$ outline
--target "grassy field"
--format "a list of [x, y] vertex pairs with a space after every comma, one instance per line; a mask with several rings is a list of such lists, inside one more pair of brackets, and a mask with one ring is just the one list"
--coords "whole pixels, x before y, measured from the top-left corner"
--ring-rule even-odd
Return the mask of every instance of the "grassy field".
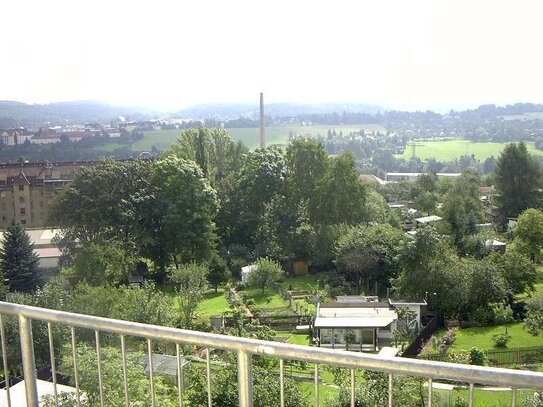
[[283, 299], [275, 288], [266, 288], [263, 293], [262, 290], [258, 288], [249, 288], [243, 291], [247, 293], [247, 298], [253, 300], [257, 308], [264, 308], [268, 309], [273, 308], [284, 308], [288, 307], [288, 303]]
[[[422, 141], [416, 143], [415, 156], [423, 160], [434, 158], [439, 161], [450, 161], [463, 155], [474, 155], [478, 160], [483, 161], [492, 156], [498, 158], [501, 152], [508, 143], [480, 142], [473, 142], [466, 140], [447, 140], [445, 141]], [[413, 156], [413, 151], [412, 147], [408, 146], [403, 154], [396, 156], [399, 158], [409, 159]], [[529, 152], [536, 155], [543, 156], [543, 151], [535, 149], [534, 143], [527, 143], [527, 147]]]
[[201, 319], [207, 319], [212, 316], [219, 316], [226, 312], [230, 311], [231, 309], [230, 305], [227, 300], [223, 289], [219, 289], [216, 294], [214, 290], [208, 291], [205, 295], [205, 299], [199, 305], [198, 310], [198, 314]]
[[[462, 329], [457, 330], [456, 339], [451, 348], [458, 350], [463, 349], [468, 350], [474, 347], [481, 349], [494, 349], [493, 336], [505, 332], [505, 326], [495, 326], [491, 327], [478, 327]], [[542, 341], [541, 337], [531, 335], [525, 328], [523, 323], [520, 322], [508, 325], [508, 333], [512, 336], [507, 348], [538, 346], [542, 346]]]
[[[326, 136], [329, 129], [334, 129], [338, 134], [341, 130], [344, 134], [362, 129], [366, 132], [379, 131], [385, 133], [386, 129], [383, 126], [375, 124], [367, 124], [363, 125], [314, 126], [277, 126], [266, 128], [267, 145], [279, 145], [286, 146], [288, 143], [289, 132], [304, 135], [309, 135], [315, 137], [319, 135]], [[159, 130], [157, 131], [146, 131], [142, 140], [137, 141], [131, 145], [131, 151], [151, 151], [153, 146], [162, 151], [169, 149], [172, 144], [176, 143], [182, 130]], [[259, 128], [232, 128], [227, 130], [235, 141], [241, 140], [247, 146], [252, 149], [259, 146]], [[115, 143], [108, 143], [108, 144], [95, 147], [100, 150], [112, 151], [118, 148], [127, 145]]]

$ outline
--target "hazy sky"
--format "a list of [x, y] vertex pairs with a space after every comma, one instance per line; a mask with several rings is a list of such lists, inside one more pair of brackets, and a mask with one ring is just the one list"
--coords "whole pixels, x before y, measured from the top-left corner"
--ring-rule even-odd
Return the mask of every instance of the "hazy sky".
[[488, 103], [502, 104], [518, 101], [543, 102], [542, 1], [458, 0], [415, 1], [359, 0], [350, 1], [252, 0], [101, 1], [3, 0], [0, 5], [0, 98], [30, 102], [94, 99], [108, 102], [173, 109], [206, 102], [257, 102], [258, 92], [264, 91], [268, 102], [291, 101], [300, 102], [351, 101], [381, 104], [386, 107], [418, 109], [462, 107]]

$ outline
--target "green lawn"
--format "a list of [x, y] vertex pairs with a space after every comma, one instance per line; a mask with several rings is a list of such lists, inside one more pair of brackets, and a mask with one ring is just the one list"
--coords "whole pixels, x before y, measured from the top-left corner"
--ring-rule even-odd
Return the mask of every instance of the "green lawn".
[[262, 293], [262, 290], [258, 288], [249, 288], [243, 291], [246, 293], [248, 299], [252, 299], [254, 301], [257, 308], [284, 308], [288, 307], [288, 302], [284, 301], [283, 299], [275, 288], [266, 288]]
[[[458, 350], [463, 349], [468, 350], [474, 347], [481, 349], [494, 349], [493, 336], [504, 332], [505, 330], [504, 326], [493, 326], [491, 327], [480, 327], [461, 329], [457, 330], [456, 339], [450, 349], [454, 349]], [[543, 342], [542, 338], [537, 336], [532, 335], [525, 330], [523, 323], [519, 322], [508, 326], [508, 332], [511, 336], [511, 340], [508, 345], [508, 348], [526, 347], [535, 346], [542, 346]]]
[[198, 314], [200, 318], [204, 318], [206, 319], [212, 316], [219, 316], [226, 312], [230, 311], [231, 309], [230, 305], [227, 300], [223, 289], [219, 289], [217, 293], [213, 290], [209, 291], [205, 294], [205, 298], [200, 304], [198, 308]]
[[[424, 141], [416, 142], [415, 155], [422, 160], [433, 158], [439, 161], [449, 161], [464, 155], [474, 155], [478, 160], [483, 161], [492, 156], [498, 158], [501, 152], [508, 143], [482, 142], [472, 142], [468, 140], [459, 140], [433, 141]], [[533, 154], [543, 156], [543, 151], [535, 149], [534, 143], [526, 143], [529, 152]], [[402, 155], [398, 155], [398, 158], [410, 159], [413, 154], [412, 146], [408, 146]]]
[[296, 333], [292, 334], [289, 334], [289, 338], [287, 342], [290, 344], [305, 345], [309, 346], [310, 344], [310, 336], [307, 334]]
[[[475, 389], [475, 401], [474, 405], [480, 407], [507, 407], [511, 406], [512, 400], [512, 391], [499, 391], [480, 389]], [[455, 400], [460, 397], [467, 401], [469, 397], [469, 391], [466, 389], [453, 389], [452, 400]], [[517, 392], [517, 405], [525, 405], [521, 403], [526, 397], [526, 396], [533, 395], [533, 391], [521, 390]], [[446, 397], [447, 392], [438, 392], [441, 396], [442, 399]]]
[[284, 280], [281, 284], [283, 288], [287, 289], [291, 286], [293, 291], [309, 291], [312, 287], [316, 285], [318, 280], [320, 276], [317, 274], [315, 275], [310, 275], [294, 277], [289, 277]]

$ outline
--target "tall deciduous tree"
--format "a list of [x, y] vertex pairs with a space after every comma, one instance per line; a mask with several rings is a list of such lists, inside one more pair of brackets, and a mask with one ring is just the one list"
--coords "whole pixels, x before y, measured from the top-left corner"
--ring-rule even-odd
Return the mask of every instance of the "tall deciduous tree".
[[170, 276], [171, 280], [178, 285], [179, 303], [181, 314], [181, 322], [184, 328], [190, 328], [193, 324], [198, 306], [203, 299], [206, 289], [207, 291], [209, 269], [207, 265], [194, 263], [182, 264], [179, 268], [172, 270]]
[[365, 208], [366, 190], [359, 177], [352, 154], [346, 153], [331, 160], [326, 172], [319, 183], [315, 199], [317, 200], [315, 204], [310, 204], [310, 218], [313, 223], [326, 225], [342, 223], [353, 224], [361, 223], [365, 216]]
[[531, 208], [526, 210], [518, 217], [518, 221], [513, 233], [515, 237], [515, 243], [518, 250], [530, 256], [531, 259], [534, 263], [541, 254], [541, 251], [543, 247], [543, 211]]
[[2, 242], [2, 247], [0, 250], [0, 266], [4, 277], [7, 281], [8, 285], [10, 291], [32, 291], [39, 285], [39, 279], [37, 270], [38, 262], [38, 258], [34, 251], [34, 247], [30, 240], [30, 238], [19, 223], [12, 222], [5, 231]]
[[247, 281], [248, 285], [260, 288], [264, 292], [265, 288], [280, 280], [283, 277], [284, 273], [279, 263], [274, 261], [267, 258], [259, 258], [255, 263], [255, 268], [248, 274]]
[[388, 285], [391, 278], [396, 277], [401, 270], [396, 259], [400, 248], [405, 238], [405, 234], [400, 230], [385, 224], [377, 225], [352, 227], [339, 238], [336, 247], [336, 264], [338, 271], [346, 275], [347, 279], [361, 287], [367, 292], [373, 291], [375, 283], [383, 287]]
[[228, 177], [221, 186], [221, 206], [218, 218], [219, 229], [226, 246], [233, 244], [240, 244], [252, 248], [255, 242], [255, 236], [261, 217], [265, 210], [266, 206], [274, 196], [283, 192], [287, 174], [287, 169], [282, 151], [274, 147], [263, 149], [258, 149], [249, 153], [244, 157], [240, 171], [234, 176]]
[[455, 252], [446, 239], [438, 234], [432, 226], [428, 226], [419, 229], [414, 239], [407, 241], [400, 249], [400, 255], [399, 259], [403, 270], [398, 278], [394, 280], [393, 285], [400, 295], [412, 298], [426, 298], [430, 307], [434, 309], [440, 309], [451, 315], [457, 315], [464, 310], [469, 284], [469, 274], [462, 266]]
[[315, 197], [317, 191], [317, 187], [326, 170], [328, 162], [328, 156], [322, 144], [315, 140], [311, 139], [299, 139], [292, 142], [286, 150], [286, 162], [289, 170], [288, 183], [290, 191], [289, 195], [293, 197], [296, 202], [305, 201], [312, 201]]
[[241, 164], [242, 155], [249, 151], [241, 142], [235, 143], [224, 129], [210, 129], [202, 126], [198, 129], [188, 129], [182, 132], [177, 144], [172, 146], [172, 152], [180, 158], [196, 162], [200, 167], [205, 177], [208, 178], [213, 185], [230, 173], [238, 170]]
[[512, 217], [517, 216], [527, 208], [535, 206], [537, 203], [539, 195], [539, 188], [541, 184], [541, 172], [538, 165], [528, 152], [525, 144], [521, 142], [518, 144], [512, 143], [506, 146], [499, 157], [496, 167], [496, 184], [499, 194], [498, 201], [503, 215]]
[[442, 209], [443, 219], [447, 222], [450, 227], [455, 244], [461, 249], [463, 249], [463, 240], [466, 235], [473, 234], [476, 230], [475, 225], [483, 221], [483, 206], [479, 198], [479, 187], [481, 183], [479, 175], [473, 171], [468, 170], [463, 172], [447, 195]]
[[165, 237], [166, 249], [176, 265], [180, 262], [205, 261], [213, 249], [215, 236], [215, 226], [213, 221], [216, 215], [219, 205], [215, 190], [211, 187], [208, 180], [204, 177], [200, 168], [193, 162], [171, 155], [158, 161], [154, 169], [152, 180], [152, 184], [156, 186], [157, 205], [163, 208], [163, 216], [161, 220]]

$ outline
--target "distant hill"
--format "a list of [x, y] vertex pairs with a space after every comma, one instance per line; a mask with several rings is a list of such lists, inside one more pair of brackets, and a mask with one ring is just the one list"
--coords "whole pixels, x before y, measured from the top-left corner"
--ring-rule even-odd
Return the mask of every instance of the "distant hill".
[[[311, 104], [289, 103], [271, 103], [265, 105], [265, 115], [275, 117], [284, 117], [313, 114], [352, 112], [373, 114], [385, 110], [376, 105], [357, 103], [329, 103]], [[174, 117], [196, 119], [216, 119], [221, 120], [241, 117], [254, 118], [258, 117], [259, 111], [259, 105], [256, 103], [252, 104], [244, 103], [211, 103], [190, 107], [171, 114], [170, 116]]]
[[11, 101], [0, 101], [0, 128], [25, 127], [37, 127], [47, 125], [56, 125], [74, 123], [88, 123], [93, 122], [106, 123], [119, 116], [125, 116], [133, 120], [146, 119], [157, 114], [144, 108], [114, 106], [94, 101], [84, 101], [62, 102], [43, 104], [29, 104]]

